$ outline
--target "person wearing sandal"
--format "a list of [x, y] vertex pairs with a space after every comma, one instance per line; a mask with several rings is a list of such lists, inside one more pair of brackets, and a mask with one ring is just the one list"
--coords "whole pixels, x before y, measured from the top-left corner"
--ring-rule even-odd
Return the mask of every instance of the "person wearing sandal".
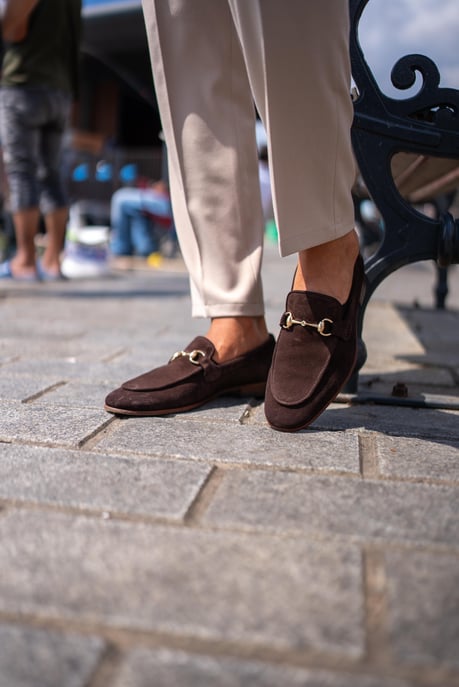
[[[25, 281], [40, 280], [48, 281], [62, 278], [60, 270], [60, 255], [63, 247], [68, 214], [66, 197], [61, 176], [61, 146], [70, 113], [71, 104], [77, 88], [80, 30], [81, 0], [6, 0], [2, 21], [2, 30], [5, 47], [2, 66], [0, 110], [0, 135], [9, 194], [9, 203], [14, 223], [17, 251], [12, 259], [0, 264], [0, 279], [13, 279]], [[47, 243], [40, 263], [36, 262], [35, 237], [38, 231], [41, 213], [44, 218], [47, 236]]]
[[[155, 85], [168, 152], [171, 194], [179, 242], [190, 276], [193, 316], [211, 318], [208, 332], [171, 357], [170, 363], [128, 381], [107, 396], [105, 407], [109, 412], [125, 415], [161, 415], [189, 410], [223, 394], [265, 394], [265, 412], [269, 425], [280, 431], [296, 431], [307, 427], [337, 395], [353, 371], [357, 352], [357, 317], [365, 278], [355, 227], [351, 190], [356, 173], [350, 135], [353, 113], [350, 95], [349, 23], [348, 0], [324, 0], [320, 2], [265, 0], [143, 0]], [[280, 332], [276, 343], [266, 327], [260, 274], [264, 225], [258, 180], [254, 103], [266, 128], [275, 214], [281, 256], [298, 253], [298, 264], [280, 321]]]

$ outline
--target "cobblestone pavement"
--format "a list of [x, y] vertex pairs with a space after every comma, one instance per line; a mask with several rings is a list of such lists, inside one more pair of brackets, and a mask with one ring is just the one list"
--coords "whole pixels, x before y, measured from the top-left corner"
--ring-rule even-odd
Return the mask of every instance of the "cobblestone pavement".
[[[451, 292], [446, 312], [432, 310], [433, 269], [428, 265], [405, 267], [381, 286], [368, 307], [364, 333], [370, 356], [360, 376], [360, 393], [354, 404], [335, 402], [308, 430], [292, 435], [274, 432], [265, 423], [262, 404], [251, 399], [226, 399], [178, 417], [120, 419], [103, 412], [104, 394], [123, 380], [160, 363], [202, 331], [202, 323], [190, 320], [187, 278], [179, 264], [176, 268], [124, 271], [104, 279], [40, 285], [0, 284], [0, 687], [451, 687], [459, 685], [459, 281], [457, 269], [450, 274]], [[279, 260], [269, 246], [264, 267], [268, 320], [274, 333], [291, 277], [292, 262]], [[408, 396], [397, 406], [388, 404], [395, 384], [403, 384]], [[357, 402], [369, 395], [379, 403]]]

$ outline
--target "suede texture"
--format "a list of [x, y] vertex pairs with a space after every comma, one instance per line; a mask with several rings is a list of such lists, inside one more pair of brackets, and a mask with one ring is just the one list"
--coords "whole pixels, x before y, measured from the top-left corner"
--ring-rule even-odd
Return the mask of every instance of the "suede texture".
[[288, 321], [286, 313], [281, 319], [281, 330], [277, 341], [267, 385], [265, 401], [265, 412], [268, 422], [273, 428], [286, 431], [295, 431], [307, 427], [328, 405], [336, 396], [349, 378], [354, 368], [357, 354], [357, 328], [359, 309], [364, 287], [364, 269], [362, 259], [359, 255], [355, 265], [351, 290], [347, 302], [342, 305], [334, 298], [318, 293], [302, 291], [292, 291], [287, 295], [286, 312], [291, 314], [295, 320], [318, 324], [324, 319], [333, 321], [324, 323], [324, 332], [331, 335], [323, 336], [313, 327], [296, 324], [284, 329]]
[[160, 415], [181, 412], [197, 407], [216, 397], [223, 395], [244, 395], [263, 396], [275, 344], [274, 339], [271, 334], [266, 342], [246, 354], [225, 363], [219, 364], [214, 361], [215, 347], [206, 337], [197, 337], [186, 347], [185, 352], [197, 352], [194, 356], [194, 364], [187, 355], [182, 355], [159, 367], [126, 382], [107, 396], [104, 409], [117, 414], [138, 415]]

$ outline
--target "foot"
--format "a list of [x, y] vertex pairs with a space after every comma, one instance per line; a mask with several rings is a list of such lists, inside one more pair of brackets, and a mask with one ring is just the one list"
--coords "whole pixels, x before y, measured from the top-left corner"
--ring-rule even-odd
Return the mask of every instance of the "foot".
[[104, 409], [114, 414], [136, 416], [158, 416], [184, 412], [200, 406], [219, 396], [230, 395], [263, 397], [275, 342], [273, 337], [269, 336], [263, 344], [225, 363], [217, 362], [215, 358], [215, 347], [209, 339], [201, 336], [194, 339], [184, 351], [180, 351], [173, 355], [169, 363], [126, 382], [107, 396]]
[[43, 281], [58, 281], [64, 279], [60, 266], [60, 262], [47, 262], [42, 258], [37, 264], [37, 270], [40, 277]]
[[38, 277], [35, 262], [32, 265], [23, 263], [14, 258], [1, 264], [0, 269], [0, 278], [5, 278], [14, 279], [20, 281], [35, 281]]
[[337, 251], [338, 245], [324, 245], [318, 250], [304, 251], [299, 258], [299, 267], [295, 277], [292, 291], [288, 294], [285, 311], [281, 319], [281, 330], [277, 341], [266, 389], [265, 412], [268, 422], [273, 428], [283, 431], [297, 431], [308, 426], [334, 399], [351, 375], [355, 365], [358, 343], [358, 316], [364, 284], [364, 266], [352, 234], [341, 239], [341, 258]]

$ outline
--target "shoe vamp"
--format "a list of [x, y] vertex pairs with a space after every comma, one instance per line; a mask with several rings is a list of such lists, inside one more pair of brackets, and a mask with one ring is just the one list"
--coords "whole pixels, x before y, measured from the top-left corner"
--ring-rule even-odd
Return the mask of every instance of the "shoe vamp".
[[127, 390], [123, 388], [116, 390], [109, 395], [106, 400], [107, 405], [116, 408], [127, 410], [133, 412], [137, 411], [142, 412], [159, 412], [164, 413], [168, 410], [179, 410], [200, 402], [208, 396], [208, 390], [201, 384], [190, 381], [178, 386], [147, 391], [143, 390]]
[[187, 359], [183, 358], [174, 361], [168, 364], [154, 369], [137, 377], [127, 381], [122, 386], [123, 389], [128, 391], [143, 392], [153, 391], [170, 388], [181, 384], [203, 375], [203, 371], [201, 367], [193, 364]]
[[322, 337], [316, 332], [295, 329], [290, 331], [282, 331], [279, 337], [285, 340], [280, 342], [275, 353], [275, 362], [272, 369], [271, 390], [274, 397], [280, 404], [293, 406], [306, 402], [314, 393], [320, 384], [336, 347], [336, 339]]

